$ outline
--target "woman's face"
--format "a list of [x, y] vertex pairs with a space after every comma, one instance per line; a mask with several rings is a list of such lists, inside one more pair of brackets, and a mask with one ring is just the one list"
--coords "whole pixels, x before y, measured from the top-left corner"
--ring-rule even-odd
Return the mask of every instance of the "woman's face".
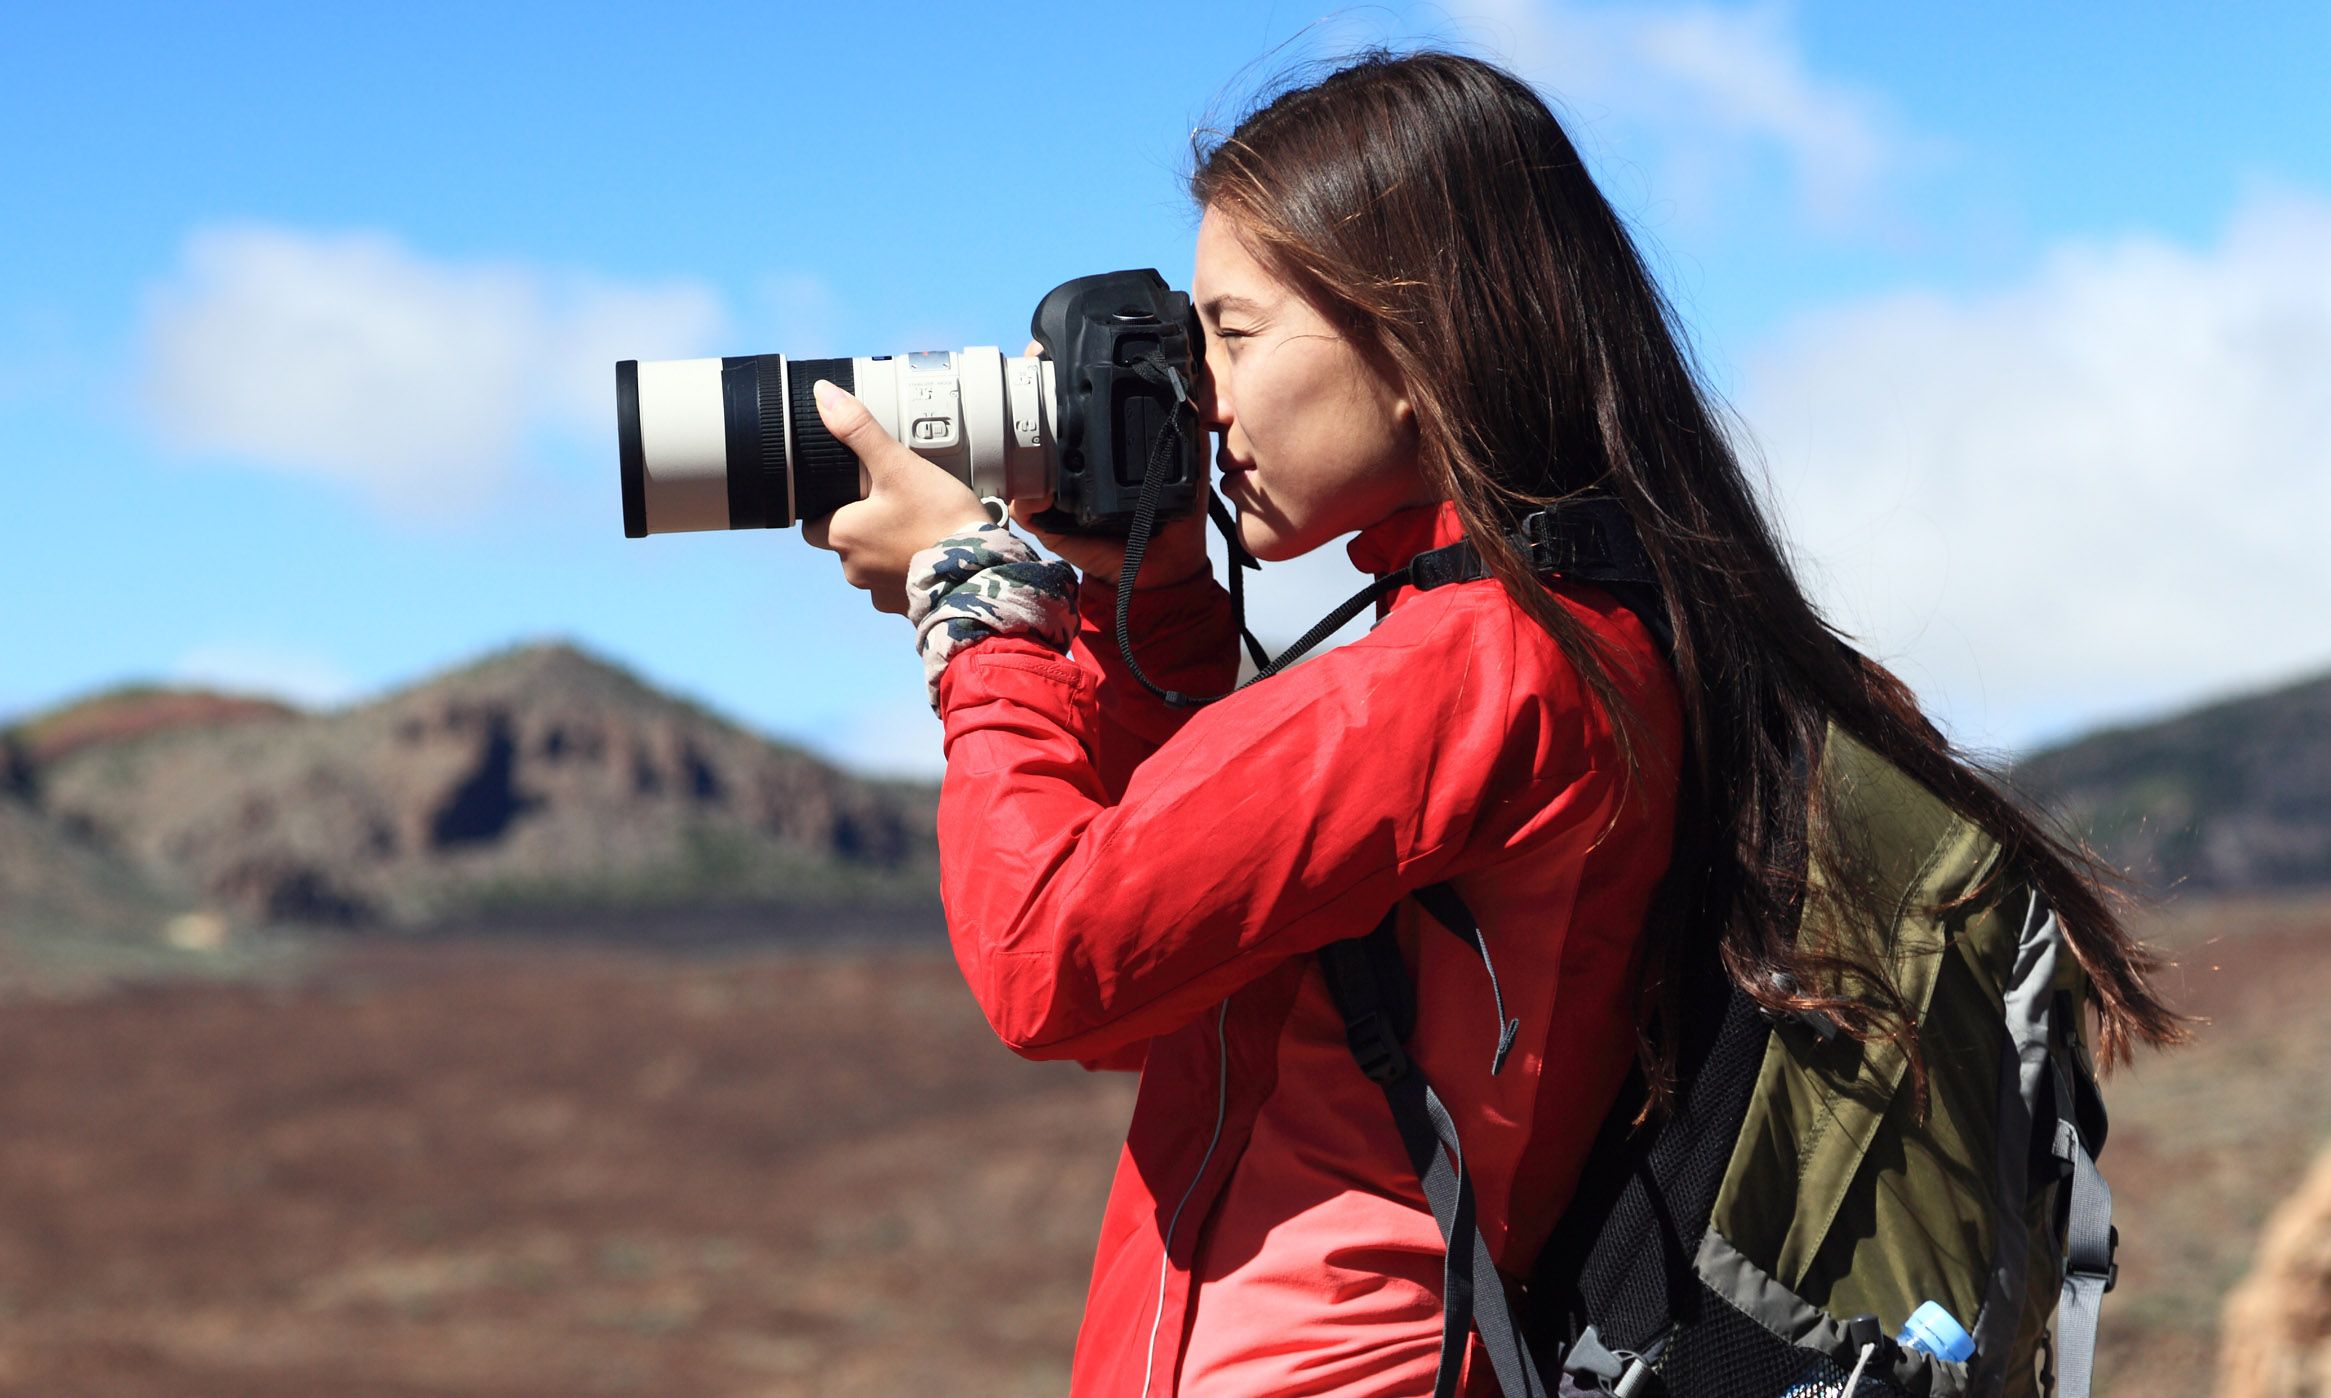
[[1372, 368], [1317, 310], [1272, 275], [1244, 246], [1233, 218], [1209, 206], [1200, 225], [1191, 287], [1206, 334], [1206, 378], [1198, 399], [1203, 421], [1217, 433], [1222, 495], [1237, 509], [1241, 542], [1258, 560], [1275, 561], [1297, 557], [1345, 533], [1370, 526], [1398, 510], [1437, 498], [1420, 473], [1414, 411], [1396, 386]]

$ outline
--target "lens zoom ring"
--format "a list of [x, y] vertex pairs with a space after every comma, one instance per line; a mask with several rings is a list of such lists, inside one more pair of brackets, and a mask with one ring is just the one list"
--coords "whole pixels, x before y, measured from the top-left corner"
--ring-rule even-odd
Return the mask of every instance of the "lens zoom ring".
[[802, 520], [818, 519], [842, 505], [860, 499], [859, 464], [853, 452], [826, 430], [816, 410], [813, 385], [823, 378], [850, 392], [855, 388], [852, 359], [792, 360], [790, 368], [790, 418], [792, 429], [792, 460], [798, 513]]

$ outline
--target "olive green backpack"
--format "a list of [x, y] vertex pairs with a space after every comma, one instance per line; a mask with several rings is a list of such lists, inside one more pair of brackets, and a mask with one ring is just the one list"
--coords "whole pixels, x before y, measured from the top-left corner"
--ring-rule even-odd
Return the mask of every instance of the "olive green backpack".
[[[1477, 1325], [1507, 1398], [1559, 1391], [1687, 1398], [2023, 1398], [2044, 1393], [2087, 1398], [2099, 1298], [2113, 1283], [2110, 1196], [2093, 1162], [2106, 1130], [2082, 1030], [2087, 987], [2055, 916], [2032, 884], [2001, 864], [1999, 844], [1862, 744], [1833, 728], [1817, 768], [1832, 838], [1894, 898], [1887, 924], [1840, 926], [1814, 869], [1798, 940], [1888, 967], [1916, 1019], [1927, 1079], [1922, 1113], [1900, 1046], [1856, 1041], [1819, 1016], [1774, 1020], [1728, 982], [1713, 984], [1695, 1010], [1673, 1110], [1638, 1129], [1639, 1085], [1604, 1124], [1572, 1203], [1520, 1295], [1508, 1298], [1479, 1237], [1453, 1122], [1400, 1046], [1415, 1026], [1414, 999], [1386, 926], [1322, 954], [1363, 1070], [1382, 1084], [1449, 1245], [1441, 1393], [1453, 1393], [1464, 1343]], [[1973, 1337], [1973, 1356], [1958, 1364], [1894, 1340], [1912, 1312], [1936, 1302]], [[1415, 895], [1452, 932], [1485, 952], [1480, 932], [1450, 889]]]

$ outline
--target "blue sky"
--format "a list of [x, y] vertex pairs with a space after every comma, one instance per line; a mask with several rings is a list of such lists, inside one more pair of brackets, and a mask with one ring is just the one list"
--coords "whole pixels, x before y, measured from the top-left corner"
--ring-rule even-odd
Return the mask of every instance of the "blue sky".
[[[0, 405], [0, 718], [127, 679], [199, 682], [347, 703], [519, 639], [570, 636], [764, 730], [870, 768], [935, 771], [939, 750], [906, 628], [842, 584], [834, 559], [783, 533], [621, 538], [608, 384], [613, 359], [727, 352], [855, 353], [1021, 341], [1036, 297], [1070, 275], [1151, 264], [1186, 282], [1195, 218], [1180, 192], [1188, 135], [1288, 61], [1369, 41], [1451, 44], [1512, 65], [1556, 100], [1615, 202], [1631, 217], [1772, 484], [1817, 595], [1969, 740], [2008, 747], [2331, 666], [2320, 528], [2331, 492], [2331, 10], [2324, 7], [1600, 6], [1502, 1], [1464, 6], [1177, 5], [1166, 24], [1135, 6], [50, 6], [13, 12], [0, 45]], [[1360, 582], [1336, 549], [1262, 574], [1257, 616], [1283, 642]]]

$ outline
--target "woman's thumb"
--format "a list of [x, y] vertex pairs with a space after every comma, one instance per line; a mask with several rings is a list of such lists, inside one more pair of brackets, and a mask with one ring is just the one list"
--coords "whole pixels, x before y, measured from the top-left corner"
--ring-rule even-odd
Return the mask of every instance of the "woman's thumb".
[[877, 447], [891, 440], [863, 403], [850, 393], [829, 381], [821, 379], [813, 384], [813, 393], [820, 418], [827, 431], [853, 451], [862, 462], [869, 462]]

